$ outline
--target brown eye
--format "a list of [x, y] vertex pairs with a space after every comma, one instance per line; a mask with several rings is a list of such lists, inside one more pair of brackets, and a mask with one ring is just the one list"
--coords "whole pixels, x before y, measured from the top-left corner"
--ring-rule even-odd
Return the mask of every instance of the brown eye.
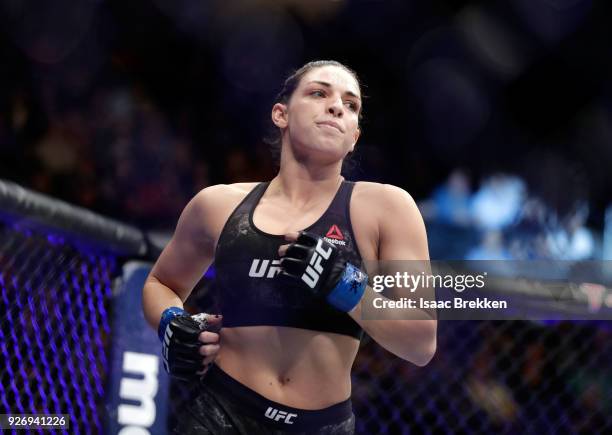
[[349, 107], [350, 110], [356, 112], [358, 108], [357, 104], [351, 101], [347, 101], [345, 104]]

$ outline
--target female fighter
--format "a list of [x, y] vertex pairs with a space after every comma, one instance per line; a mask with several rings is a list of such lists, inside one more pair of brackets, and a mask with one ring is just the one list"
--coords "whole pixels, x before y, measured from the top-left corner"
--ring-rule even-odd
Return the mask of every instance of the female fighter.
[[[394, 186], [365, 182], [350, 183], [341, 176], [342, 161], [354, 148], [360, 135], [361, 89], [355, 73], [336, 61], [317, 61], [306, 64], [287, 79], [270, 115], [280, 134], [280, 170], [270, 182], [211, 186], [199, 192], [184, 209], [173, 237], [153, 267], [143, 290], [144, 313], [149, 323], [157, 329], [162, 342], [165, 367], [172, 376], [200, 381], [199, 396], [180, 414], [176, 434], [353, 433], [355, 424], [351, 406], [351, 369], [364, 330], [376, 342], [399, 357], [423, 367], [433, 356], [436, 345], [436, 320], [425, 311], [413, 310], [410, 319], [391, 311], [382, 319], [366, 320], [362, 313], [380, 295], [369, 288], [363, 260], [429, 260], [424, 224], [415, 203], [405, 191]], [[191, 290], [214, 260], [222, 315], [190, 315], [181, 308]]]

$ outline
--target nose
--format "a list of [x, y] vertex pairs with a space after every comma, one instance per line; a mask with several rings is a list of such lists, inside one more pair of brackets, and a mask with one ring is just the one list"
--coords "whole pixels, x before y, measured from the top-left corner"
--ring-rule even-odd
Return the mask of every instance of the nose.
[[343, 115], [344, 109], [343, 104], [341, 98], [332, 98], [329, 104], [328, 108], [328, 112], [334, 116], [335, 117], [342, 117]]

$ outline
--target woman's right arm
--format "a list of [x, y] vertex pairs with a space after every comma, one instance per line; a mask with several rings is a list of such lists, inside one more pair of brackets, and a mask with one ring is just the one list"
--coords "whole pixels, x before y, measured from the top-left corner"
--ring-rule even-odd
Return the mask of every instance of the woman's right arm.
[[187, 204], [179, 219], [174, 235], [157, 260], [145, 282], [143, 290], [143, 308], [145, 317], [148, 323], [157, 330], [162, 313], [169, 307], [183, 307], [183, 303], [213, 261], [216, 236], [214, 232], [214, 205], [219, 195], [221, 186], [212, 186], [201, 191]]

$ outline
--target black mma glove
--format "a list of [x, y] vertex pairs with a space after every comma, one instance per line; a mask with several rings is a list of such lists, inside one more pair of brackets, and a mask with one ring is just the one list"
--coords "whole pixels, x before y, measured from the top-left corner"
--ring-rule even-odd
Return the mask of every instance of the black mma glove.
[[187, 381], [197, 379], [204, 369], [202, 362], [205, 357], [199, 353], [200, 347], [206, 343], [199, 342], [199, 335], [204, 331], [219, 332], [219, 325], [209, 325], [207, 321], [207, 314], [203, 313], [191, 316], [183, 309], [176, 307], [170, 307], [163, 312], [158, 329], [158, 335], [162, 343], [162, 352], [164, 368], [172, 377]]
[[319, 297], [323, 298], [334, 307], [345, 312], [352, 310], [359, 302], [365, 290], [368, 278], [365, 273], [353, 265], [343, 260], [337, 248], [322, 237], [306, 232], [300, 232], [297, 240], [289, 245], [285, 255], [281, 260], [282, 276], [298, 281], [305, 287]]

